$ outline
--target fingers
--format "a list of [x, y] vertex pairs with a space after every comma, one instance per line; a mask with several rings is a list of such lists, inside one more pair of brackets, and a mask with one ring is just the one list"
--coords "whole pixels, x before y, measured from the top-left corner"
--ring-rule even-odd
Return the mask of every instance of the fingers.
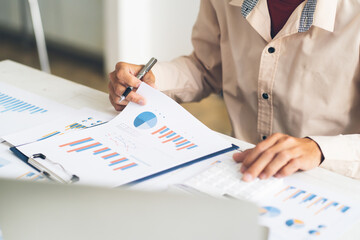
[[122, 62], [120, 62], [116, 64], [115, 73], [115, 80], [122, 85], [127, 87], [128, 86], [136, 88], [138, 88], [141, 83], [141, 80], [140, 80], [135, 77], [137, 73], [141, 70], [142, 66], [130, 64]]
[[[259, 176], [260, 179], [267, 179], [272, 176], [276, 174], [281, 169], [289, 164], [295, 159], [301, 156], [301, 150], [298, 148], [293, 148], [291, 149], [285, 150], [279, 153], [262, 171]], [[294, 172], [298, 170], [299, 169], [295, 169]]]
[[[245, 170], [250, 167], [253, 163], [258, 162], [258, 160], [263, 160], [260, 162], [265, 162], [266, 164], [280, 151], [294, 144], [294, 142], [291, 137], [283, 134], [273, 134], [272, 136], [257, 145], [248, 155], [243, 162], [243, 165], [241, 171], [244, 173]], [[265, 163], [257, 163], [257, 165], [261, 165], [260, 166]]]
[[155, 77], [152, 71], [148, 71], [150, 72], [146, 73], [142, 79], [142, 81], [146, 83], [150, 86], [154, 88], [156, 88], [155, 83]]
[[237, 152], [233, 154], [233, 160], [238, 163], [240, 163], [244, 161], [244, 160], [251, 151], [253, 149], [248, 149], [242, 152]]
[[[145, 98], [135, 92], [141, 83], [141, 81], [135, 77], [137, 73], [141, 70], [142, 66], [120, 62], [116, 64], [115, 70], [109, 74], [110, 81], [108, 86], [109, 90], [109, 98], [111, 103], [117, 111], [121, 111], [129, 102], [133, 102], [142, 105], [146, 103]], [[148, 84], [155, 87], [155, 78], [151, 71], [145, 75], [143, 79], [145, 79]], [[128, 87], [133, 87], [133, 90], [127, 95], [126, 99], [121, 101], [122, 95]]]
[[140, 95], [135, 92], [136, 91], [131, 91], [126, 97], [125, 99], [129, 102], [133, 102], [138, 104], [141, 105], [145, 105], [145, 103], [146, 103], [144, 98]]
[[285, 177], [299, 170], [308, 170], [317, 167], [321, 160], [322, 154], [320, 149], [316, 142], [308, 138], [297, 138], [282, 134], [277, 133], [272, 135], [266, 140], [258, 144], [255, 148], [247, 150], [241, 153], [235, 153], [232, 158], [237, 162], [242, 162], [242, 166], [240, 170], [243, 174], [243, 180], [248, 182], [257, 177], [261, 179], [266, 179], [272, 176], [279, 177]]
[[241, 172], [243, 173], [243, 181], [250, 181], [257, 177], [261, 179], [267, 179], [273, 175], [281, 168], [294, 158], [301, 156], [301, 152], [294, 147], [297, 143], [295, 138], [282, 134], [274, 134], [266, 140], [258, 144], [248, 155], [243, 161], [243, 164], [241, 168]]
[[282, 137], [283, 137], [283, 134], [274, 134], [265, 140], [261, 142], [254, 148], [252, 150], [248, 155], [243, 162], [243, 167], [246, 168], [248, 167], [259, 158], [262, 153], [272, 146]]
[[300, 169], [302, 161], [303, 163], [305, 159], [301, 157], [301, 158], [292, 159], [289, 163], [281, 168], [274, 176], [274, 177], [279, 178], [285, 177], [290, 175], [294, 173]]
[[123, 109], [123, 105], [122, 107], [119, 103], [120, 98], [114, 91], [114, 89], [110, 81], [108, 85], [109, 93], [109, 99], [114, 108], [118, 111], [124, 110]]

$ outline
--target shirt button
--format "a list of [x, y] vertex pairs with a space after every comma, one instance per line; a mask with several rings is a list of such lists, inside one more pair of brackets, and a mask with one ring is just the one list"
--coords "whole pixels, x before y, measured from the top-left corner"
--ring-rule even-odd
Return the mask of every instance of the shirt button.
[[274, 47], [270, 47], [269, 49], [268, 47], [268, 52], [271, 54], [275, 52], [275, 48]]
[[267, 136], [263, 136], [262, 139], [265, 140], [266, 140]]
[[263, 99], [267, 100], [269, 97], [270, 96], [266, 93], [263, 93], [262, 96]]

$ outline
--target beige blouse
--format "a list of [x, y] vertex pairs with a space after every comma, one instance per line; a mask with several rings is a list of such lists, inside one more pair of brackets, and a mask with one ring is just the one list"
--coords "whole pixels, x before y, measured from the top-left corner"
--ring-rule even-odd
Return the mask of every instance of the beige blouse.
[[351, 177], [360, 178], [360, 4], [357, 0], [308, 0], [299, 5], [292, 14], [281, 31], [272, 39], [270, 35], [271, 28], [267, 0], [202, 0], [199, 15], [193, 30], [192, 39], [194, 51], [191, 56], [180, 57], [170, 62], [163, 62], [153, 68], [158, 88], [180, 102], [198, 101], [213, 92], [223, 91], [225, 101], [231, 120], [235, 137], [255, 144], [275, 132], [280, 132], [297, 137], [309, 136], [318, 143], [325, 157], [322, 167], [332, 170]]

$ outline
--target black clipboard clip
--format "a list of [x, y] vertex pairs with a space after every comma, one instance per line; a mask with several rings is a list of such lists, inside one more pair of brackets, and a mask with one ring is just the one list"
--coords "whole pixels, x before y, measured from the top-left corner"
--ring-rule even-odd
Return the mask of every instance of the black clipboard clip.
[[47, 158], [44, 154], [40, 153], [37, 153], [28, 158], [28, 162], [27, 163], [35, 168], [42, 174], [47, 178], [51, 180], [63, 183], [71, 184], [77, 182], [81, 179], [76, 175], [71, 173], [64, 168], [60, 163], [54, 162]]

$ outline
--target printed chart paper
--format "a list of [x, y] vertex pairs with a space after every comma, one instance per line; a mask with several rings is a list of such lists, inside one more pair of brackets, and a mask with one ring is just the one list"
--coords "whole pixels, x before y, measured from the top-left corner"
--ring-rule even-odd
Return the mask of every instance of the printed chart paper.
[[231, 147], [231, 144], [204, 125], [169, 97], [143, 83], [137, 92], [147, 98], [147, 104], [143, 106], [131, 103], [114, 119], [106, 124], [37, 142], [19, 147], [21, 151], [27, 155], [38, 153], [43, 153], [50, 159], [61, 164], [64, 168], [80, 177], [80, 184], [103, 185], [112, 187], [122, 185], [196, 159]]
[[259, 202], [260, 206], [260, 220], [261, 224], [270, 227], [270, 240], [281, 240], [292, 239], [296, 240], [317, 239], [336, 239], [350, 227], [360, 220], [360, 211], [359, 204], [344, 196], [317, 187], [316, 182], [312, 185], [302, 182], [287, 179], [285, 185], [276, 192]]
[[6, 141], [14, 146], [17, 146], [37, 141], [41, 141], [49, 138], [65, 134], [74, 131], [82, 130], [87, 128], [96, 126], [107, 122], [113, 118], [113, 116], [96, 111], [88, 108], [84, 108], [78, 111], [74, 111], [73, 114], [61, 118], [42, 125], [12, 134], [1, 137]]
[[2, 178], [6, 178], [24, 180], [35, 181], [44, 180], [44, 178], [36, 171], [22, 162], [15, 156], [12, 153], [9, 149], [9, 147], [4, 144], [0, 144], [0, 177]]
[[46, 123], [53, 120], [72, 113], [73, 109], [39, 96], [1, 82], [0, 83], [0, 136], [2, 136], [23, 130]]

